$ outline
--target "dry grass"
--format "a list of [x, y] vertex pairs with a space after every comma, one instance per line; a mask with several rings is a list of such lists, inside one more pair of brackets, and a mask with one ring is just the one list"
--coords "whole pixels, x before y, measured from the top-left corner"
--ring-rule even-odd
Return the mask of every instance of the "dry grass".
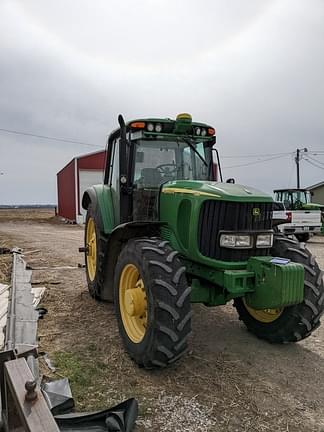
[[[12, 263], [12, 255], [10, 254], [2, 254], [4, 255], [0, 255], [0, 283], [8, 283], [10, 282]], [[11, 248], [12, 244], [10, 240], [8, 239], [0, 239], [0, 248]]]
[[55, 215], [55, 208], [31, 208], [33, 209], [25, 208], [14, 208], [12, 209], [0, 209], [0, 221], [24, 221], [54, 223], [61, 223], [61, 219]]

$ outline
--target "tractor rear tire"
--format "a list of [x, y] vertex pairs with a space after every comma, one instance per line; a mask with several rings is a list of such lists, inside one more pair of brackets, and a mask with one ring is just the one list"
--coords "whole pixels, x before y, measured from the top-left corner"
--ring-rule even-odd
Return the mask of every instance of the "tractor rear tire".
[[91, 202], [88, 208], [86, 217], [84, 242], [85, 246], [85, 257], [86, 275], [89, 293], [94, 299], [100, 300], [102, 291], [103, 290], [105, 270], [105, 262], [108, 238], [100, 230], [100, 226], [101, 226], [98, 214], [94, 209]]
[[283, 343], [296, 342], [309, 336], [320, 324], [320, 318], [324, 311], [324, 290], [322, 273], [318, 266], [313, 255], [299, 243], [281, 234], [275, 235], [274, 244], [271, 252], [273, 256], [288, 258], [292, 261], [303, 265], [305, 274], [304, 291], [304, 299], [302, 303], [278, 309], [267, 309], [260, 311], [248, 307], [242, 298], [234, 299], [234, 305], [238, 311], [239, 317], [245, 324], [249, 330], [258, 337], [266, 340], [272, 343]]
[[119, 256], [115, 271], [114, 287], [115, 309], [120, 333], [126, 350], [134, 361], [141, 367], [149, 369], [166, 367], [180, 358], [187, 350], [187, 343], [191, 330], [191, 318], [192, 314], [190, 299], [191, 288], [188, 286], [185, 274], [186, 270], [178, 256], [178, 252], [172, 249], [167, 242], [159, 238], [141, 238], [128, 241]]

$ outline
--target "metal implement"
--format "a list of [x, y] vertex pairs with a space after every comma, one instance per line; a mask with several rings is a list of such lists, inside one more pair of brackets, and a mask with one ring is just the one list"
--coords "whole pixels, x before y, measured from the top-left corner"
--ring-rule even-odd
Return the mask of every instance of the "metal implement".
[[5, 350], [13, 350], [18, 356], [27, 351], [31, 352], [27, 359], [29, 366], [33, 373], [35, 379], [38, 379], [38, 364], [35, 359], [35, 354], [37, 346], [37, 324], [39, 316], [33, 305], [34, 297], [32, 293], [31, 280], [32, 271], [26, 269], [26, 264], [20, 253], [13, 252], [13, 265], [11, 285], [7, 318], [5, 345]]
[[74, 408], [74, 401], [72, 395], [71, 389], [67, 378], [63, 378], [54, 381], [42, 383], [41, 388], [45, 399], [53, 415], [60, 414], [70, 411]]
[[56, 415], [55, 419], [60, 428], [61, 431], [70, 432], [87, 432], [91, 431], [96, 432], [132, 432], [135, 426], [135, 422], [138, 415], [138, 403], [133, 397], [111, 408], [91, 413], [75, 413], [60, 415]]
[[31, 271], [27, 267], [19, 252], [16, 249], [13, 253], [13, 266], [9, 299], [5, 337], [5, 351], [0, 351], [0, 381], [1, 401], [0, 432], [35, 432], [82, 431], [95, 430], [129, 432], [133, 430], [138, 410], [137, 401], [133, 399], [128, 400], [110, 409], [101, 412], [63, 415], [54, 419], [54, 415], [71, 410], [75, 406], [68, 380], [64, 379], [45, 383], [40, 387], [40, 382], [37, 355], [37, 322], [40, 317], [39, 310], [35, 310], [44, 289], [40, 288], [35, 289], [31, 288]]
[[9, 292], [4, 349], [0, 354], [0, 379], [1, 401], [1, 421], [5, 431], [11, 431], [22, 430], [35, 432], [40, 431], [57, 431], [58, 429], [51, 413], [39, 389], [38, 383], [39, 379], [39, 373], [37, 357], [37, 322], [40, 314], [35, 310], [34, 298], [31, 285], [31, 271], [26, 268], [26, 264], [18, 250], [14, 248], [11, 283]]

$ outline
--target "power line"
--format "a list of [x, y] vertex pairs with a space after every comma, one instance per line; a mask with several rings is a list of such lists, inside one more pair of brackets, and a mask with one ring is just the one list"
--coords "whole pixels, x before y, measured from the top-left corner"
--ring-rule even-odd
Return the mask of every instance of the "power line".
[[316, 163], [324, 166], [324, 163], [308, 155], [309, 160], [310, 158], [313, 162], [317, 162]]
[[[61, 138], [43, 135], [30, 133], [22, 131], [0, 128], [0, 131], [11, 134], [34, 137], [42, 139], [50, 140], [60, 142], [75, 144], [86, 146], [95, 147], [99, 148], [103, 145], [97, 145], [92, 143], [88, 143], [76, 140], [73, 140], [65, 138]], [[287, 155], [291, 155], [295, 152], [283, 152], [279, 153], [272, 153], [264, 154], [266, 153], [256, 154], [246, 154], [242, 155], [230, 156], [222, 156], [223, 159], [231, 158], [232, 159], [250, 158], [267, 157], [269, 156], [271, 158], [264, 159], [257, 161], [253, 161], [245, 164], [230, 166], [224, 168], [232, 168], [252, 165], [280, 158]], [[324, 155], [324, 151], [318, 150], [320, 151], [315, 150], [307, 152], [316, 155]], [[321, 162], [317, 161], [317, 162], [321, 164]]]
[[[283, 155], [275, 156], [274, 157], [263, 159], [264, 160], [255, 161], [243, 164], [236, 165], [224, 167], [224, 168], [228, 169], [229, 168], [234, 168], [248, 166], [256, 164], [262, 163], [273, 160], [282, 158], [288, 155], [289, 154], [287, 154]], [[292, 153], [288, 153], [290, 154]]]
[[62, 138], [53, 137], [25, 132], [13, 130], [8, 129], [0, 128], [0, 131], [6, 133], [18, 135], [29, 136], [43, 139], [55, 141], [69, 143], [87, 146], [96, 147], [102, 147], [102, 146], [89, 143], [73, 140]]
[[222, 158], [238, 158], [236, 159], [245, 158], [251, 158], [260, 157], [277, 156], [282, 156], [292, 154], [295, 152], [284, 152], [282, 153], [276, 153], [264, 154], [266, 153], [258, 154], [243, 155], [229, 156], [222, 156]]
[[310, 153], [311, 155], [316, 157], [317, 158], [323, 158], [324, 156], [324, 152], [323, 154], [315, 153]]
[[308, 159], [304, 157], [305, 162], [306, 161], [313, 166], [318, 168], [324, 170], [324, 167], [322, 166], [320, 166], [316, 164]]
[[[291, 154], [292, 155], [296, 152], [294, 151], [290, 152], [272, 153], [248, 154], [236, 155], [222, 155], [223, 160], [224, 159], [233, 159], [250, 158], [265, 157], [278, 156], [282, 155], [282, 156]], [[316, 156], [317, 155], [324, 155], [324, 151], [318, 150], [320, 151], [314, 150], [309, 150], [308, 153]]]

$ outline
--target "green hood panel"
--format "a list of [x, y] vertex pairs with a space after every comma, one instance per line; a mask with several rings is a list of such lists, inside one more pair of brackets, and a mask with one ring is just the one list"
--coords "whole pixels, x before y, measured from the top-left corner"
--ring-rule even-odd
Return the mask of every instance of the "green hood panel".
[[179, 181], [172, 181], [164, 184], [162, 188], [162, 193], [177, 194], [186, 194], [195, 196], [208, 197], [220, 200], [240, 202], [272, 202], [273, 200], [271, 196], [259, 190], [242, 185], [209, 181], [177, 180]]
[[308, 204], [303, 204], [302, 209], [309, 210], [319, 210], [324, 209], [324, 206], [320, 204], [314, 203], [306, 203]]

